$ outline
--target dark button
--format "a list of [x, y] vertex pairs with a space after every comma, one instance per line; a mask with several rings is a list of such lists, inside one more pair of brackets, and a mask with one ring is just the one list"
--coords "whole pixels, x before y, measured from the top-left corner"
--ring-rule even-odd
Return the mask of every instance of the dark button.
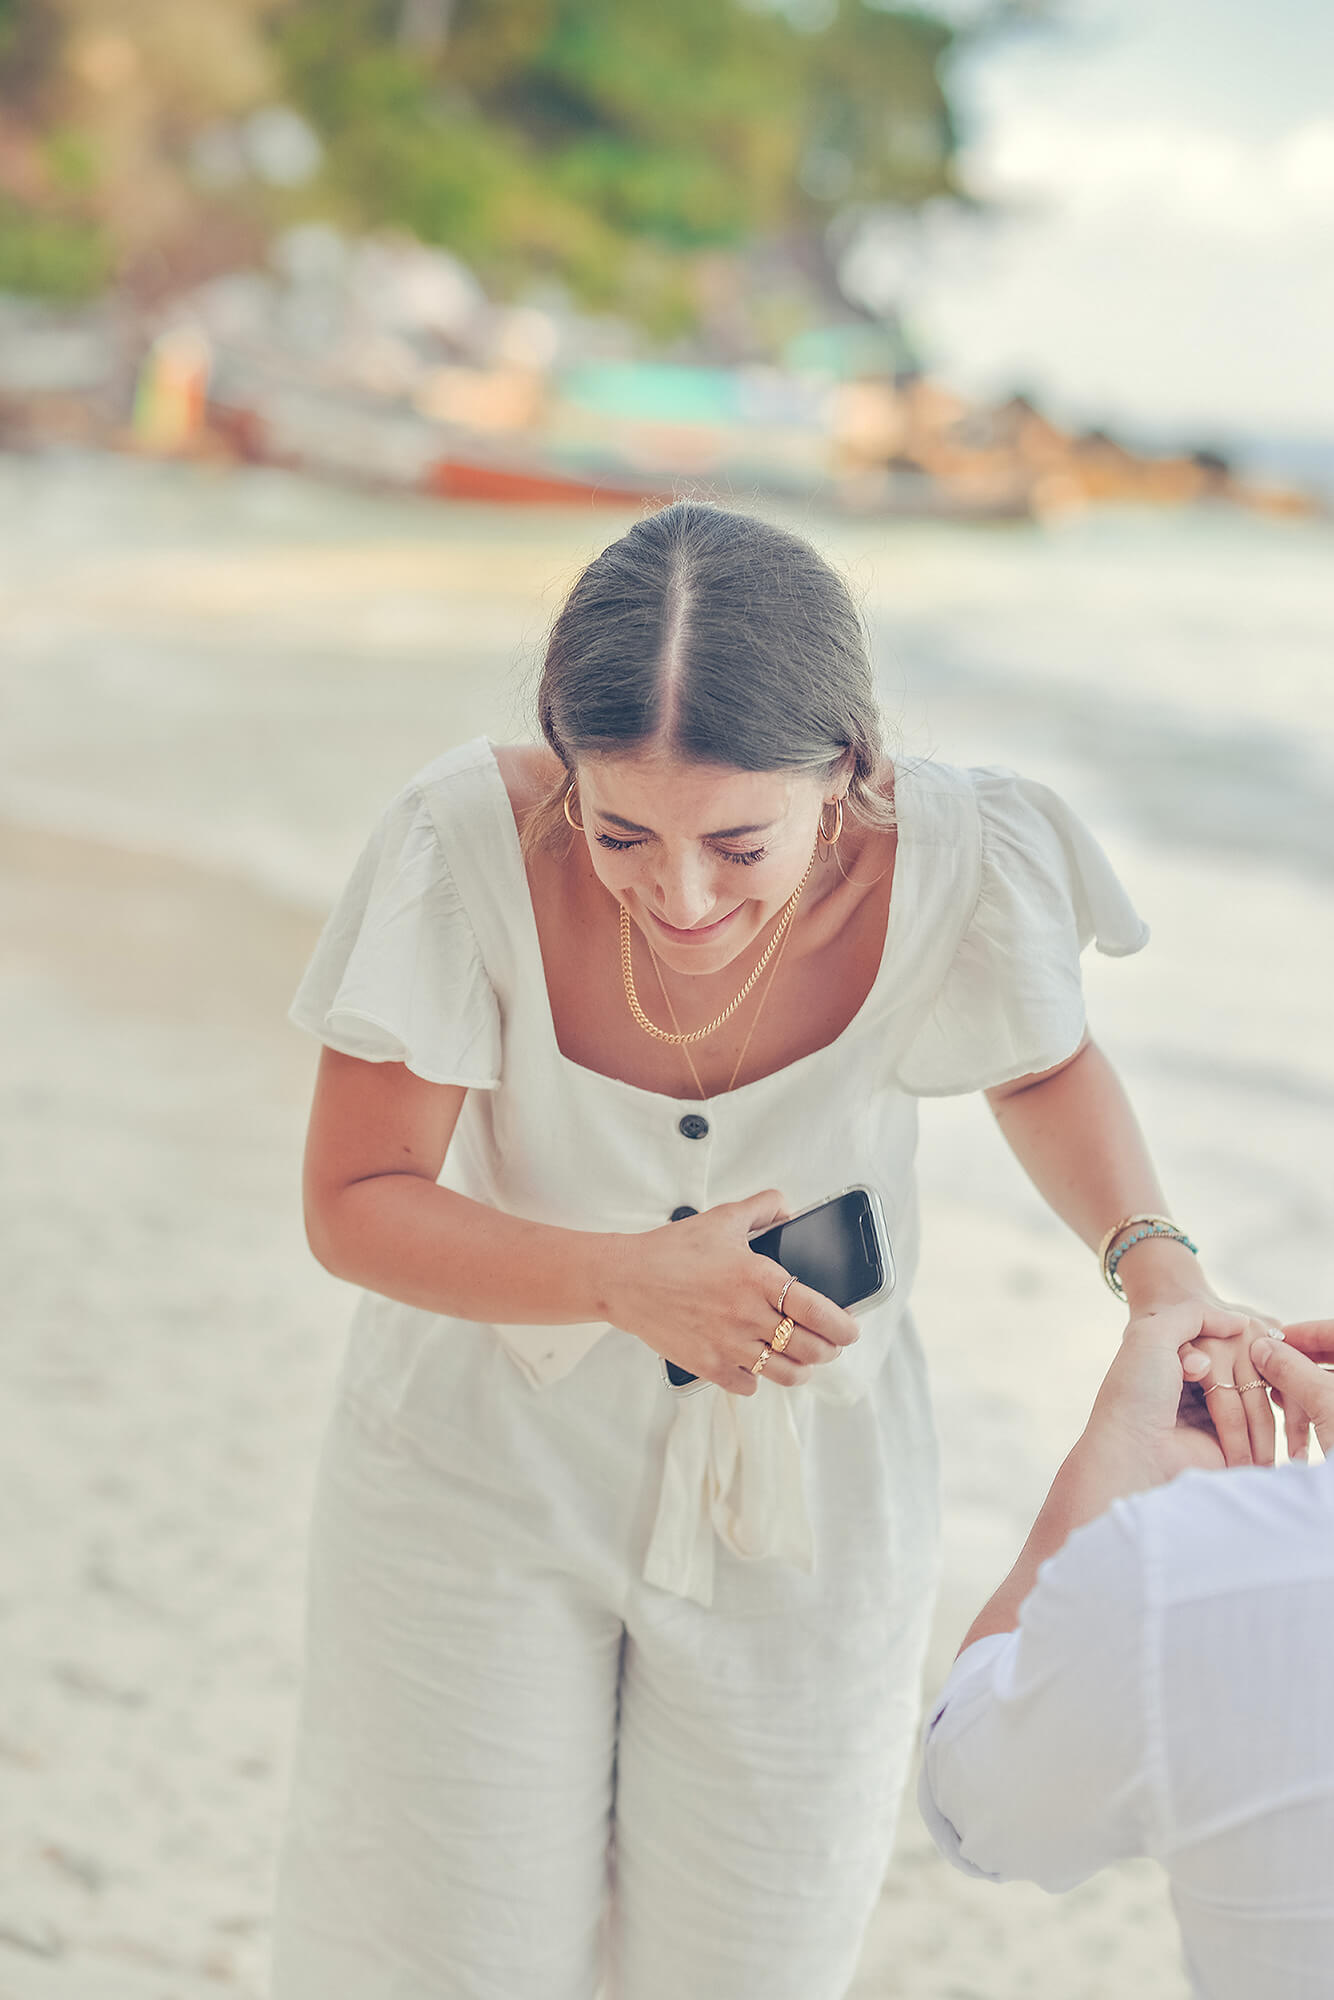
[[687, 1114], [680, 1119], [678, 1129], [682, 1136], [692, 1140], [697, 1140], [707, 1136], [709, 1129], [708, 1120], [697, 1114]]
[[672, 1211], [669, 1219], [674, 1222], [689, 1218], [697, 1214], [698, 1210], [688, 1205], [682, 1205]]

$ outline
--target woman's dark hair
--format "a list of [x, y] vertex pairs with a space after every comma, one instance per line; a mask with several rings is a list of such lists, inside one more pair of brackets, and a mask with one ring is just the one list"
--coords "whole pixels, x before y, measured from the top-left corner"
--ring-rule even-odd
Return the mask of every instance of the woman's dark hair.
[[580, 755], [619, 754], [659, 740], [689, 761], [756, 771], [831, 771], [850, 754], [849, 809], [867, 824], [890, 824], [893, 805], [875, 786], [882, 755], [881, 727], [863, 626], [845, 582], [806, 541], [760, 520], [697, 501], [679, 501], [644, 519], [594, 559], [580, 575], [552, 627], [537, 696], [541, 731], [568, 774], [527, 819], [525, 845], [553, 844], [565, 825], [560, 803]]

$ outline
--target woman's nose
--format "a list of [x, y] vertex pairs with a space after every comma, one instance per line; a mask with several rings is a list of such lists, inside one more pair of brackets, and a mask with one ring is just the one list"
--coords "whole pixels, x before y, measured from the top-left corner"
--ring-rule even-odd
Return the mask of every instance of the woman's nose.
[[707, 868], [695, 857], [683, 857], [666, 866], [658, 873], [653, 886], [653, 905], [665, 922], [679, 929], [690, 929], [707, 921], [715, 900]]

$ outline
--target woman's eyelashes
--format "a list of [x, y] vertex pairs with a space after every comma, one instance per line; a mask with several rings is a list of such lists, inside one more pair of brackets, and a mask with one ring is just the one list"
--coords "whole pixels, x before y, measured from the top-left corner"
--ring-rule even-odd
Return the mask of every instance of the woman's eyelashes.
[[[740, 851], [718, 848], [711, 850], [721, 858], [739, 866], [748, 866], [763, 861], [768, 851], [764, 846], [750, 850]], [[645, 839], [621, 839], [598, 831], [594, 836], [600, 846], [611, 851], [624, 852], [647, 845]]]

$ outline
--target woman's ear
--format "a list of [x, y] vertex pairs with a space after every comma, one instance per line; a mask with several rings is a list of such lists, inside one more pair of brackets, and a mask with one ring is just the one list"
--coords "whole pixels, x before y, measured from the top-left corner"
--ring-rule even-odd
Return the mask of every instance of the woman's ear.
[[837, 797], [845, 799], [855, 773], [856, 761], [855, 752], [849, 749], [826, 770], [822, 785], [822, 795], [827, 801]]

